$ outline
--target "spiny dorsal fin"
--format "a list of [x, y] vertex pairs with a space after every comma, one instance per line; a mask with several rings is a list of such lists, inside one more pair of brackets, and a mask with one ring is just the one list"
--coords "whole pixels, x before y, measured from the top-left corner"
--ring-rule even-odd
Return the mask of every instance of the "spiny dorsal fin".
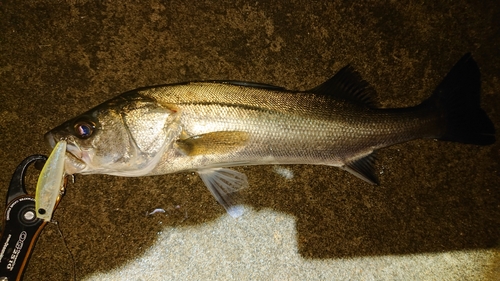
[[347, 171], [359, 178], [365, 181], [374, 185], [378, 185], [379, 183], [378, 179], [375, 174], [374, 166], [376, 159], [375, 153], [371, 153], [361, 158], [350, 161], [346, 163], [342, 168]]
[[218, 80], [214, 81], [211, 81], [217, 83], [229, 84], [239, 86], [250, 87], [263, 89], [274, 90], [286, 90], [285, 88], [278, 86], [268, 84], [252, 82], [245, 81], [231, 80]]
[[356, 103], [366, 105], [370, 107], [377, 107], [372, 97], [376, 94], [374, 89], [369, 84], [369, 83], [362, 79], [359, 73], [353, 69], [349, 64], [339, 71], [330, 79], [309, 91], [317, 94], [326, 95]]

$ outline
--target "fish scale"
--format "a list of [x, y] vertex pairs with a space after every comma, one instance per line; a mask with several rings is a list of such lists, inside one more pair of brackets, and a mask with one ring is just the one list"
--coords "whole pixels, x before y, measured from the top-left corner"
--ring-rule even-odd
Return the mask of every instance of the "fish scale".
[[[384, 110], [367, 107], [363, 105], [354, 105], [341, 101], [331, 100], [328, 104], [331, 113], [329, 119], [324, 118], [324, 114], [320, 110], [320, 115], [313, 115], [318, 111], [311, 105], [302, 107], [299, 115], [295, 109], [287, 108], [279, 108], [264, 98], [259, 107], [257, 95], [274, 96], [274, 92], [266, 93], [259, 89], [242, 90], [237, 86], [205, 83], [201, 88], [199, 82], [193, 90], [189, 84], [173, 88], [169, 87], [140, 92], [141, 95], [155, 99], [158, 103], [168, 105], [189, 88], [190, 97], [200, 97], [196, 99], [176, 105], [182, 111], [181, 126], [190, 135], [201, 135], [215, 131], [243, 131], [251, 133], [251, 137], [241, 154], [252, 159], [246, 159], [247, 165], [259, 164], [259, 158], [269, 156], [269, 148], [272, 147], [275, 161], [282, 164], [299, 163], [306, 157], [310, 162], [303, 164], [318, 163], [340, 166], [339, 156], [359, 154], [359, 148], [373, 150], [381, 144], [402, 142], [410, 139], [422, 137], [419, 133], [423, 127], [427, 129], [423, 120], [428, 115], [418, 110], [407, 110], [403, 112], [388, 113]], [[287, 92], [278, 94], [284, 100], [302, 99], [308, 96], [300, 93]], [[229, 161], [224, 159], [224, 154], [216, 153], [214, 163], [219, 161], [226, 165]], [[222, 97], [220, 103], [213, 103], [214, 96]], [[165, 172], [160, 168], [155, 171], [159, 173]], [[191, 162], [188, 156], [185, 162]], [[253, 106], [242, 105], [244, 102]], [[261, 144], [268, 142], [267, 146]], [[306, 108], [311, 111], [306, 113]]]

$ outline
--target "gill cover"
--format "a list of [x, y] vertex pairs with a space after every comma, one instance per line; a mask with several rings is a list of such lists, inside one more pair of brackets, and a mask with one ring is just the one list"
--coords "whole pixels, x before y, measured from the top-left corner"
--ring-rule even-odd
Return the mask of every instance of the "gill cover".
[[176, 111], [166, 108], [151, 100], [147, 99], [139, 99], [127, 103], [118, 111], [128, 134], [128, 150], [121, 160], [122, 165], [116, 165], [115, 171], [109, 174], [124, 176], [137, 176], [146, 175], [155, 168], [162, 156], [166, 148], [173, 143], [174, 138], [179, 134], [180, 128]]

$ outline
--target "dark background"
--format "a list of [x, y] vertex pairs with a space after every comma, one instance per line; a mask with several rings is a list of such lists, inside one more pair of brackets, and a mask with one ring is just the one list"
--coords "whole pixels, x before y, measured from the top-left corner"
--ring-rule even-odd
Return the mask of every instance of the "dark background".
[[[352, 64], [378, 92], [380, 104], [386, 107], [414, 106], [426, 98], [463, 53], [471, 52], [482, 70], [482, 106], [498, 128], [500, 117], [500, 1], [385, 1], [281, 1], [92, 1], [80, 0], [58, 1], [1, 1], [0, 7], [0, 198], [5, 194], [11, 174], [19, 161], [34, 153], [51, 153], [42, 135], [54, 126], [120, 93], [143, 86], [206, 79], [243, 80], [273, 84], [295, 90], [305, 90], [321, 83], [346, 64]], [[500, 245], [500, 142], [484, 147], [426, 140], [419, 140], [381, 150], [377, 164], [381, 185], [374, 187], [336, 168], [315, 166], [288, 166], [296, 174], [292, 181], [285, 180], [267, 166], [241, 168], [248, 176], [251, 188], [245, 191], [246, 203], [256, 209], [268, 208], [293, 215], [297, 221], [299, 253], [305, 258], [317, 259], [405, 254], [489, 248]], [[163, 226], [187, 226], [213, 220], [224, 214], [198, 177], [187, 173], [143, 178], [122, 178], [107, 176], [82, 176], [70, 187], [55, 215], [75, 260], [78, 279], [98, 271], [107, 271], [141, 255], [152, 244], [161, 228], [158, 217], [146, 217], [145, 213], [159, 206], [171, 206], [168, 217], [162, 217]], [[48, 225], [42, 234], [31, 260], [25, 280], [67, 280], [73, 271], [69, 255], [55, 225]]]

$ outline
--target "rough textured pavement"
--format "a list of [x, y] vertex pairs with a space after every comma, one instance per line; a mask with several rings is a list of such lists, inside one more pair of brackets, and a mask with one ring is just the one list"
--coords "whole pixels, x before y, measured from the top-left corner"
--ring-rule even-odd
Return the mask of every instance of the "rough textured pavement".
[[[237, 220], [229, 218], [215, 201], [197, 176], [189, 173], [141, 178], [122, 178], [107, 176], [81, 176], [70, 186], [55, 215], [64, 239], [55, 224], [45, 227], [26, 271], [25, 280], [231, 280], [494, 280], [499, 276], [500, 200], [500, 142], [484, 147], [426, 140], [410, 142], [381, 150], [377, 162], [381, 185], [373, 187], [337, 168], [301, 165], [281, 167], [293, 172], [293, 179], [284, 179], [273, 166], [240, 167], [248, 176], [251, 188], [244, 191], [247, 215]], [[214, 79], [255, 81], [303, 90], [317, 86], [346, 64], [352, 64], [377, 91], [383, 107], [403, 107], [415, 105], [425, 99], [463, 53], [471, 52], [481, 68], [484, 108], [497, 127], [500, 121], [500, 5], [498, 1], [381, 1], [257, 1], [93, 1], [82, 0], [52, 1], [47, 0], [17, 1], [1, 0], [0, 10], [0, 199], [4, 195], [14, 168], [26, 155], [51, 152], [43, 140], [43, 134], [52, 127], [118, 94], [138, 87], [194, 80]], [[164, 208], [166, 213], [147, 214], [156, 208]]]

